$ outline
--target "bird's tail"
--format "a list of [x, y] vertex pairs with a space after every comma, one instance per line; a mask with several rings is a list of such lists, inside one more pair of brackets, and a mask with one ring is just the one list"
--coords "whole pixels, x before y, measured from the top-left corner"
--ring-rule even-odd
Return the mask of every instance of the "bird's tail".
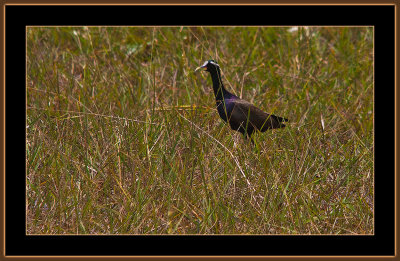
[[262, 133], [268, 129], [284, 128], [286, 126], [285, 123], [289, 121], [287, 118], [285, 118], [270, 114], [267, 120], [267, 121], [261, 130]]
[[284, 123], [288, 122], [288, 119], [286, 118], [281, 117], [273, 115], [270, 116], [274, 117], [275, 120], [279, 123], [279, 127], [277, 128], [282, 128], [286, 126]]

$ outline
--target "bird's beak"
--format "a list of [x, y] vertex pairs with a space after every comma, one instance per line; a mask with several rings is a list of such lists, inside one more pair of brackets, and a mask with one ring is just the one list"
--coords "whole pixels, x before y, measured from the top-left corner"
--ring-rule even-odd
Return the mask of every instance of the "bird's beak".
[[195, 70], [195, 72], [199, 70], [199, 69], [206, 68], [206, 66], [202, 65], [204, 66], [197, 67]]

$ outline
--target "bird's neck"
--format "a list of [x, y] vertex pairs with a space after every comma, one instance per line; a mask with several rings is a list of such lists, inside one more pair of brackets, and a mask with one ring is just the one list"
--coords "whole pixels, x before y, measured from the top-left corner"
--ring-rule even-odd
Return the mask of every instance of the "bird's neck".
[[222, 82], [221, 74], [219, 68], [217, 68], [216, 71], [212, 72], [211, 73], [212, 80], [213, 84], [213, 88], [216, 100], [222, 100], [227, 98], [230, 94], [224, 87], [223, 83]]

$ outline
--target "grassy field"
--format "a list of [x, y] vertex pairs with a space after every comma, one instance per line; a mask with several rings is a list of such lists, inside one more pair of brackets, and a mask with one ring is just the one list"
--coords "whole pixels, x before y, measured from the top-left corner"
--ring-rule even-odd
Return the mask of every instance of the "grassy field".
[[[26, 211], [27, 234], [372, 234], [374, 217], [373, 106], [373, 28], [361, 27], [120, 27], [29, 27], [27, 31]], [[256, 134], [254, 147], [238, 133], [231, 130], [218, 116], [210, 76], [204, 72], [194, 72], [195, 68], [210, 59], [215, 59], [220, 64], [226, 88], [264, 110], [291, 120], [286, 128]]]

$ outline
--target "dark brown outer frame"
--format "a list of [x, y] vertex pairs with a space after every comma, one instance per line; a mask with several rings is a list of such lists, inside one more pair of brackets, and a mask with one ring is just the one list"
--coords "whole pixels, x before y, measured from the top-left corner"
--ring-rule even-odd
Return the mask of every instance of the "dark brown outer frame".
[[[7, 0], [2, 3], [1, 19], [3, 26], [1, 26], [2, 47], [2, 51], [0, 55], [2, 61], [3, 69], [1, 74], [2, 86], [0, 93], [1, 109], [1, 124], [0, 133], [1, 137], [0, 142], [1, 150], [0, 163], [2, 176], [0, 179], [0, 186], [2, 190], [0, 204], [1, 213], [0, 215], [1, 227], [0, 225], [1, 260], [5, 258], [12, 259], [5, 257], [5, 224], [4, 220], [5, 210], [5, 130], [5, 46], [5, 5], [19, 5], [26, 4], [31, 5], [52, 4], [56, 5], [61, 4], [93, 5], [91, 4], [102, 5], [116, 5], [121, 4], [144, 5], [205, 5], [209, 4], [216, 5], [250, 5], [254, 4], [277, 5], [307, 5], [311, 4], [324, 5], [337, 5], [341, 4], [348, 5], [395, 5], [396, 15], [395, 42], [396, 40], [395, 57], [395, 84], [397, 88], [397, 75], [399, 75], [399, 70], [397, 63], [399, 57], [397, 45], [397, 36], [399, 32], [397, 17], [397, 13], [398, 5], [397, 1], [381, 0], [383, 1], [355, 0], [350, 2], [345, 0], [329, 1], [306, 0], [306, 2], [302, 1], [274, 1], [252, 0], [247, 2], [235, 0], [220, 0], [216, 2], [211, 0], [193, 1], [175, 0], [170, 2], [158, 0], [147, 1], [121, 0], [115, 2], [99, 0], [95, 1], [88, 0], [84, 1], [75, 0], [59, 2], [48, 0], [43, 0], [39, 2], [27, 1]], [[184, 260], [189, 259], [216, 260], [243, 260], [254, 259], [285, 260], [289, 259], [304, 260], [316, 260], [323, 259], [323, 256], [290, 257], [282, 257], [278, 256], [272, 257], [232, 257], [225, 256], [217, 257], [213, 256], [207, 257], [157, 257], [152, 256], [146, 257], [142, 256], [140, 257], [130, 257], [130, 259], [141, 260]], [[398, 169], [397, 162], [400, 162], [398, 147], [399, 147], [397, 123], [399, 118], [397, 102], [400, 95], [396, 87], [395, 98], [395, 172], [398, 173]], [[395, 237], [395, 255], [389, 259], [400, 260], [397, 250], [399, 245], [397, 234], [399, 234], [398, 217], [397, 213], [399, 205], [398, 199], [395, 206], [396, 221], [395, 226], [396, 230]], [[349, 259], [354, 260], [381, 260], [389, 257], [348, 257], [337, 257], [327, 258], [330, 260], [345, 260]], [[98, 257], [94, 256], [86, 257], [70, 257], [61, 259], [98, 259], [102, 260], [127, 259], [127, 257]], [[13, 257], [12, 260], [20, 260], [24, 259], [35, 260], [50, 260], [58, 258], [53, 256], [47, 256], [45, 257]], [[396, 185], [395, 197], [398, 198], [397, 188], [399, 187], [399, 178], [395, 177]]]

